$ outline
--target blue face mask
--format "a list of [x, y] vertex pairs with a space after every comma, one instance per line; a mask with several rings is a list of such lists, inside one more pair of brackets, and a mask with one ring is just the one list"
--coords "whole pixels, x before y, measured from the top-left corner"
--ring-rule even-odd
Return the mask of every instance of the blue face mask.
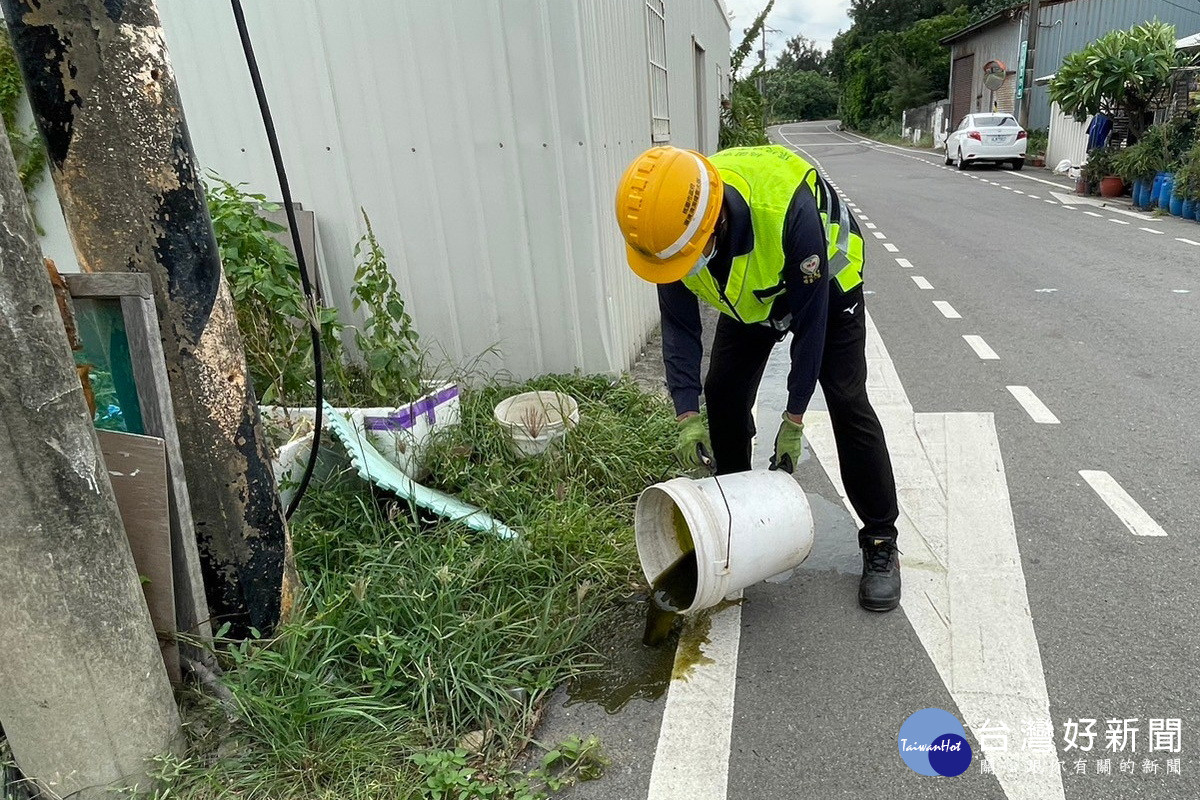
[[713, 253], [706, 255], [702, 253], [700, 257], [692, 269], [688, 274], [687, 277], [695, 277], [710, 263], [716, 251], [715, 247]]

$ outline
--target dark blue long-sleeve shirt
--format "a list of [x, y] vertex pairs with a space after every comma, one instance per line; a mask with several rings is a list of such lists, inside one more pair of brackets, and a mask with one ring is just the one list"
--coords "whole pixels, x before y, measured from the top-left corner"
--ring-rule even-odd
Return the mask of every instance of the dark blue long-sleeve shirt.
[[[785, 330], [793, 333], [786, 411], [795, 414], [805, 413], [820, 374], [830, 294], [838, 286], [829, 276], [826, 233], [813, 195], [803, 183], [797, 190], [788, 209], [783, 234], [784, 261], [780, 273], [786, 290], [773, 304], [768, 323], [784, 334]], [[681, 281], [658, 286], [662, 328], [663, 354], [668, 387], [677, 415], [698, 410], [701, 387], [702, 333], [698, 299]], [[726, 184], [723, 199], [723, 228], [718, 235], [717, 250], [707, 268], [722, 287], [727, 282], [733, 258], [751, 252], [755, 242], [748, 204], [739, 192]], [[858, 227], [848, 209], [841, 209], [842, 218], [857, 232]], [[837, 204], [837, 196], [821, 181], [819, 190], [826, 193]], [[813, 272], [812, 257], [818, 258], [819, 268]]]

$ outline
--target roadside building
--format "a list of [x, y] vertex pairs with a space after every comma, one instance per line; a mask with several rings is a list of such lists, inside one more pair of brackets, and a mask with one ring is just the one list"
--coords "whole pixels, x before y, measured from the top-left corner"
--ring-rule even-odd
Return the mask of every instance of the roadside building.
[[[1024, 4], [1019, 7], [997, 12], [941, 40], [951, 51], [951, 73], [949, 91], [951, 105], [950, 126], [955, 128], [966, 114], [993, 109], [1015, 114], [1025, 91], [1031, 91], [1028, 129], [1048, 129], [1054, 114], [1045, 84], [1023, 87], [1024, 58], [1029, 29], [1028, 7]], [[1066, 57], [1111, 30], [1129, 28], [1136, 24], [1157, 19], [1175, 26], [1180, 36], [1195, 33], [1200, 27], [1200, 4], [1178, 2], [1174, 0], [1041, 0], [1035, 66], [1036, 76], [1053, 75]], [[984, 68], [990, 61], [1001, 61], [1007, 68], [1007, 77], [999, 88], [992, 92], [984, 84]]]
[[[658, 319], [655, 292], [629, 273], [612, 211], [616, 180], [635, 155], [658, 141], [711, 153], [716, 149], [721, 98], [728, 93], [729, 19], [722, 0], [462, 0], [449, 2], [300, 0], [246, 3], [246, 11], [296, 200], [310, 216], [323, 294], [349, 317], [354, 245], [365, 231], [361, 210], [368, 213], [419, 332], [435, 356], [463, 363], [495, 347], [503, 356], [485, 362], [519, 377], [554, 371], [616, 371], [630, 366]], [[196, 151], [204, 168], [277, 199], [278, 185], [228, 2], [217, 0], [158, 0]], [[50, 230], [61, 252], [66, 232]]]

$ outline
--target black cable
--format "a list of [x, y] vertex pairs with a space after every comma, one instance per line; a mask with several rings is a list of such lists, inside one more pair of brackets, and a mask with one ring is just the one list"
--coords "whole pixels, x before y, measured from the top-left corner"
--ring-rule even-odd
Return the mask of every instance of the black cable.
[[319, 324], [313, 289], [308, 275], [290, 190], [276, 132], [249, 34], [243, 9], [240, 0], [231, 0], [232, 8], [265, 129], [281, 191], [296, 257], [301, 284], [306, 299], [314, 359], [315, 411], [313, 442], [308, 462], [295, 494], [285, 513], [285, 518], [290, 519], [304, 496], [311, 480], [317, 459], [322, 428], [324, 382]]

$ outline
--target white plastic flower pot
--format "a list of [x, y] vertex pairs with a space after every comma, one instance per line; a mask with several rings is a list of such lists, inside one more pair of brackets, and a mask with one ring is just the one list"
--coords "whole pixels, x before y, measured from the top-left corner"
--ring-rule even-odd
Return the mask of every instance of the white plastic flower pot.
[[508, 434], [513, 452], [521, 457], [530, 457], [543, 453], [567, 434], [568, 430], [579, 423], [579, 410], [577, 401], [569, 395], [551, 391], [537, 391], [518, 394], [501, 401], [494, 409], [495, 419]]

